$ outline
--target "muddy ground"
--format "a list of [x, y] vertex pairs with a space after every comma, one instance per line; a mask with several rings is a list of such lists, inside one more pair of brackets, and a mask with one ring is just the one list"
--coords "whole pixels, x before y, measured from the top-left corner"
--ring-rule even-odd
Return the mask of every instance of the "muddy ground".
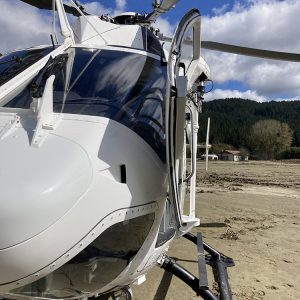
[[[201, 231], [206, 242], [225, 254], [234, 258], [236, 266], [229, 269], [230, 282], [233, 293], [233, 298], [239, 300], [295, 300], [300, 299], [300, 162], [256, 162], [251, 161], [238, 163], [228, 162], [211, 162], [208, 171], [205, 175], [203, 162], [198, 163], [197, 183], [197, 214], [201, 219], [201, 225], [193, 232]], [[140, 286], [134, 287], [134, 300], [155, 300], [198, 299], [194, 293], [177, 279], [164, 272], [158, 268], [154, 268], [147, 276], [147, 281]], [[168, 255], [174, 257], [183, 266], [197, 274], [196, 248], [182, 237], [171, 244]], [[214, 281], [210, 273], [209, 280]]]

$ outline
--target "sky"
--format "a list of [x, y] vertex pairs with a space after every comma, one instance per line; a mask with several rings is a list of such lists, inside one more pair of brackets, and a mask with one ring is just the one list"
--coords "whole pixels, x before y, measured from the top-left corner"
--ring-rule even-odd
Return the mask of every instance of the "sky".
[[[176, 7], [161, 17], [154, 26], [160, 29], [165, 35], [172, 36], [180, 19], [189, 9], [196, 8], [200, 10], [202, 17], [202, 39], [272, 50], [300, 53], [300, 0], [247, 0], [241, 1], [233, 0], [229, 1], [219, 0], [182, 0], [177, 3]], [[206, 95], [206, 100], [235, 97], [250, 99], [261, 102], [274, 100], [279, 101], [300, 99], [300, 63], [292, 63], [246, 57], [206, 50], [202, 50], [202, 54], [211, 69], [211, 76], [214, 82], [214, 90]], [[0, 18], [0, 52], [4, 53], [12, 50], [40, 44], [49, 44], [49, 35], [51, 31], [51, 17], [49, 13], [32, 7], [17, 0], [0, 0], [1, 13]], [[105, 14], [116, 15], [125, 11], [151, 12], [152, 6], [152, 0], [81, 0], [87, 11], [100, 15]]]

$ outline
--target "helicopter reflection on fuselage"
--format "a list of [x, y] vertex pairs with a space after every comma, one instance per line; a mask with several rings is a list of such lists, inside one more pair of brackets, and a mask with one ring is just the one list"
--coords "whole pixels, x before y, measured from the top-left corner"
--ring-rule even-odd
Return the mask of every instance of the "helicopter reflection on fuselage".
[[[137, 51], [132, 50], [128, 52], [124, 49], [110, 47], [110, 50], [103, 50], [80, 48], [73, 48], [68, 50], [69, 56], [68, 60], [72, 60], [70, 74], [66, 73], [68, 61], [58, 64], [53, 68], [53, 64], [48, 65], [48, 70], [41, 72], [34, 81], [40, 81], [39, 89], [44, 85], [48, 77], [54, 73], [55, 77], [53, 89], [53, 110], [57, 113], [65, 113], [106, 117], [116, 121], [128, 127], [141, 136], [157, 153], [161, 159], [165, 162], [165, 128], [164, 119], [167, 79], [167, 73], [166, 66], [162, 66], [160, 61], [148, 55], [142, 55]], [[6, 104], [5, 107], [18, 108], [29, 108], [32, 101], [30, 94], [32, 83], [18, 95]]]

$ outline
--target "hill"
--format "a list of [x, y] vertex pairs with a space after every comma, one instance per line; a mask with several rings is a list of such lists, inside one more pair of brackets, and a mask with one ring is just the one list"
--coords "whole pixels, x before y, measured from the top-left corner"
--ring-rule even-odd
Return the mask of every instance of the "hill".
[[237, 148], [247, 146], [247, 140], [250, 128], [257, 120], [272, 119], [287, 123], [293, 131], [293, 146], [300, 146], [300, 101], [283, 101], [279, 102], [275, 101], [259, 103], [255, 101], [243, 99], [232, 98], [230, 99], [215, 100], [203, 103], [203, 113], [199, 115], [200, 122], [199, 137], [199, 142], [205, 142], [207, 118], [210, 116], [211, 120], [210, 143], [223, 143], [230, 144]]

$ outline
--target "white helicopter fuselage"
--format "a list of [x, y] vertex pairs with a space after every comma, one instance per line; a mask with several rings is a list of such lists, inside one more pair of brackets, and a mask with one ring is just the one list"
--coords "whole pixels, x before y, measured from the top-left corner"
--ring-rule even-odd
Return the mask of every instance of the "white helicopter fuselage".
[[[169, 185], [166, 159], [165, 122], [165, 105], [170, 92], [170, 85], [167, 74], [167, 67], [162, 64], [163, 50], [157, 47], [159, 42], [149, 30], [139, 25], [119, 25], [104, 21], [95, 16], [81, 16], [73, 27], [74, 41], [68, 39], [59, 47], [49, 51], [35, 62], [0, 86], [0, 215], [0, 295], [13, 298], [42, 297], [77, 298], [88, 297], [131, 284], [146, 273], [164, 253], [175, 236], [175, 231], [164, 241], [158, 244], [158, 236], [164, 222], [169, 227], [174, 217], [170, 211], [168, 219], [162, 221], [168, 200]], [[43, 70], [52, 58], [52, 62], [59, 70], [52, 69], [53, 75], [46, 77], [42, 95], [28, 98], [29, 83], [35, 78], [45, 78]], [[195, 72], [194, 80], [203, 72], [207, 72], [207, 66], [200, 60]], [[88, 102], [82, 102], [79, 98], [81, 92], [88, 93]], [[112, 99], [133, 99], [115, 104]], [[97, 94], [100, 90], [106, 93], [105, 101]], [[58, 63], [54, 60], [64, 54], [68, 56]], [[63, 78], [63, 86], [59, 85], [59, 78]], [[148, 92], [142, 88], [149, 83]], [[115, 62], [111, 58], [112, 53], [117, 57]], [[90, 91], [92, 85], [96, 90]], [[110, 97], [106, 94], [109, 88]]]

